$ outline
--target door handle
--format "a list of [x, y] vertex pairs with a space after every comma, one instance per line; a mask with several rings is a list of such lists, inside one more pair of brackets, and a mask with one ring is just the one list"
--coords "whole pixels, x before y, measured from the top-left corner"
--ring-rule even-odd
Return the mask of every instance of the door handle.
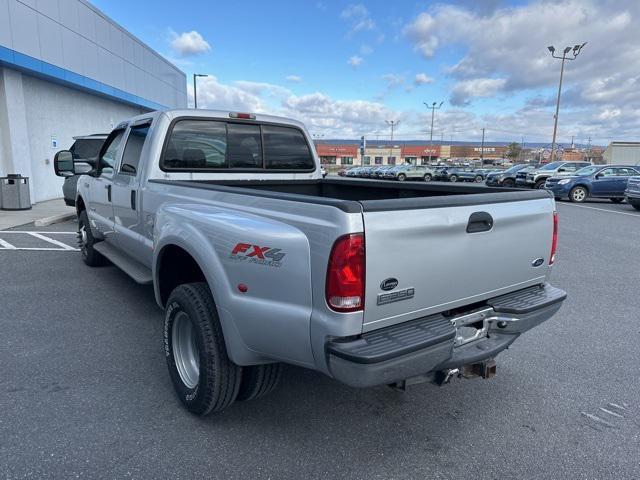
[[488, 231], [492, 229], [494, 221], [492, 217], [489, 213], [485, 212], [475, 212], [470, 215], [466, 230], [467, 233], [476, 233]]
[[105, 187], [107, 190], [107, 196], [108, 202], [110, 202], [112, 201], [111, 192], [111, 185], [106, 185]]
[[130, 199], [131, 208], [132, 210], [136, 210], [136, 192], [135, 190], [131, 190]]

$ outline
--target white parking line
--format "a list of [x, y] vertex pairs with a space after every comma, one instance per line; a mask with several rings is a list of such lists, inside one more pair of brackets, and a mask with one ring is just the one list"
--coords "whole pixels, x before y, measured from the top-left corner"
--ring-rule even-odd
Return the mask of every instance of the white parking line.
[[636, 214], [628, 212], [620, 212], [618, 211], [601, 208], [593, 207], [582, 205], [578, 205], [571, 203], [556, 203], [556, 205], [569, 206], [588, 209], [601, 211], [605, 212], [618, 214], [630, 216], [638, 218], [640, 217], [640, 214]]
[[0, 245], [2, 248], [3, 249], [9, 249], [13, 250], [18, 249], [13, 245], [0, 238]]
[[77, 249], [57, 240], [53, 239], [41, 234], [34, 232], [29, 232], [31, 236], [35, 237], [53, 244], [57, 245], [66, 250], [77, 250]]
[[[46, 235], [77, 235], [77, 232], [52, 232], [28, 231], [6, 230], [0, 230], [0, 236], [5, 236], [4, 234], [21, 234], [37, 238], [51, 244], [56, 245], [56, 247], [23, 247], [17, 246], [1, 238], [0, 239], [0, 250], [25, 251], [78, 251], [80, 250]], [[20, 237], [18, 236], [17, 238], [13, 237], [12, 241], [19, 245], [20, 243]]]

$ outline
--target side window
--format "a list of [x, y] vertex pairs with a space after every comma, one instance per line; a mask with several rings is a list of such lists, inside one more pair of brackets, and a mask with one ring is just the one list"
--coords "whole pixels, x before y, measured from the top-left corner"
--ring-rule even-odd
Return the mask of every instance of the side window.
[[[311, 170], [315, 167], [313, 158], [306, 140], [301, 131], [295, 128], [265, 125], [262, 128], [264, 143], [265, 167], [268, 169]], [[347, 162], [344, 161], [346, 157], [342, 157], [342, 164], [352, 164], [352, 160], [349, 156]]]
[[567, 172], [573, 172], [577, 170], [578, 166], [575, 164], [565, 164], [559, 169]]
[[138, 167], [140, 160], [142, 150], [150, 128], [150, 123], [136, 126], [131, 128], [124, 150], [120, 168], [120, 172], [125, 174], [136, 175], [138, 172]]
[[608, 177], [613, 176], [616, 174], [614, 169], [612, 168], [606, 168], [599, 172], [600, 177], [601, 176]]
[[101, 172], [103, 174], [113, 174], [113, 166], [115, 162], [118, 150], [124, 134], [125, 130], [123, 129], [112, 133], [106, 141], [107, 145], [106, 149], [100, 160]]
[[617, 169], [618, 173], [616, 174], [619, 176], [631, 176], [639, 174], [633, 169], [631, 168], [621, 168]]

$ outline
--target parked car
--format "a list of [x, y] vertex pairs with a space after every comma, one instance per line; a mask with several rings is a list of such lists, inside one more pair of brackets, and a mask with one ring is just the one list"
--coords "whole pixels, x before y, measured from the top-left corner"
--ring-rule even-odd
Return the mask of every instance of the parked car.
[[[556, 176], [568, 176], [573, 174], [581, 168], [592, 165], [590, 162], [582, 162], [574, 161], [570, 162], [560, 161], [556, 161], [545, 165], [537, 169], [527, 172], [525, 178], [524, 185], [517, 185], [529, 188], [543, 189], [547, 179]], [[516, 178], [517, 180], [522, 177], [518, 174]]]
[[425, 165], [416, 165], [406, 164], [390, 170], [386, 172], [385, 178], [401, 181], [410, 180], [417, 180], [432, 181], [434, 174], [434, 170]]
[[624, 191], [626, 201], [637, 210], [640, 210], [640, 176], [634, 176], [629, 178], [626, 190]]
[[380, 167], [379, 167], [375, 169], [373, 177], [380, 179], [385, 179], [388, 172], [397, 167], [394, 165], [388, 165]]
[[[76, 198], [81, 257], [88, 266], [100, 265], [107, 259], [139, 283], [153, 285], [157, 303], [164, 310], [163, 343], [169, 374], [178, 398], [189, 411], [201, 415], [223, 410], [235, 401], [259, 398], [275, 389], [285, 363], [314, 369], [355, 388], [394, 384], [398, 389], [420, 380], [444, 383], [456, 375], [490, 377], [496, 374], [495, 358], [521, 335], [557, 313], [567, 294], [547, 283], [557, 251], [557, 218], [554, 201], [546, 192], [522, 190], [506, 194], [481, 185], [447, 189], [427, 183], [358, 182], [337, 178], [322, 179], [311, 135], [298, 121], [266, 115], [202, 110], [169, 110], [146, 113], [119, 124], [106, 140], [95, 170], [81, 177]], [[75, 173], [71, 151], [58, 152], [54, 161], [57, 174]], [[439, 254], [426, 257], [415, 253], [436, 248]], [[406, 245], [409, 238], [410, 248], [389, 249], [390, 245]], [[132, 344], [131, 359], [140, 354]], [[219, 144], [228, 146], [221, 155]], [[92, 292], [101, 291], [94, 282]]]
[[358, 177], [361, 170], [367, 167], [357, 167], [349, 169], [348, 169], [345, 174], [345, 176], [350, 177]]
[[[441, 170], [437, 174], [437, 179], [443, 181], [455, 182], [462, 181], [482, 181], [481, 175], [476, 175], [474, 169], [470, 167], [447, 167]], [[476, 180], [476, 176], [480, 177], [480, 180]]]
[[526, 172], [534, 170], [533, 166], [526, 164], [517, 164], [505, 170], [490, 173], [486, 176], [485, 183], [489, 186], [500, 186], [510, 188], [516, 187], [516, 175], [519, 171], [525, 174], [522, 178], [526, 178]]
[[624, 199], [628, 180], [635, 175], [640, 175], [640, 169], [624, 165], [594, 165], [580, 169], [571, 176], [552, 177], [546, 180], [545, 189], [553, 193], [556, 199], [568, 198], [573, 202], [580, 203], [591, 197], [596, 198], [608, 198], [615, 203], [621, 203]]
[[94, 168], [99, 153], [105, 139], [107, 138], [107, 134], [91, 134], [93, 135], [79, 136], [74, 137], [74, 142], [69, 149], [76, 164], [76, 169], [79, 174], [66, 176], [62, 187], [64, 202], [70, 206], [74, 206], [77, 188], [77, 184], [80, 173], [85, 173]]

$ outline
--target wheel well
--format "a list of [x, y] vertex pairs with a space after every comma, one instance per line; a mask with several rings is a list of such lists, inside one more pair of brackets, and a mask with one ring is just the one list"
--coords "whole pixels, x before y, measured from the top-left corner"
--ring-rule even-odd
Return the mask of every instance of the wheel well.
[[158, 286], [162, 305], [165, 305], [171, 292], [178, 286], [182, 284], [207, 281], [200, 267], [193, 257], [183, 249], [175, 245], [167, 245], [160, 253], [158, 261]]
[[570, 191], [573, 191], [575, 188], [580, 187], [586, 190], [588, 194], [589, 192], [590, 194], [590, 190], [586, 185], [582, 184], [577, 184], [572, 187]]

